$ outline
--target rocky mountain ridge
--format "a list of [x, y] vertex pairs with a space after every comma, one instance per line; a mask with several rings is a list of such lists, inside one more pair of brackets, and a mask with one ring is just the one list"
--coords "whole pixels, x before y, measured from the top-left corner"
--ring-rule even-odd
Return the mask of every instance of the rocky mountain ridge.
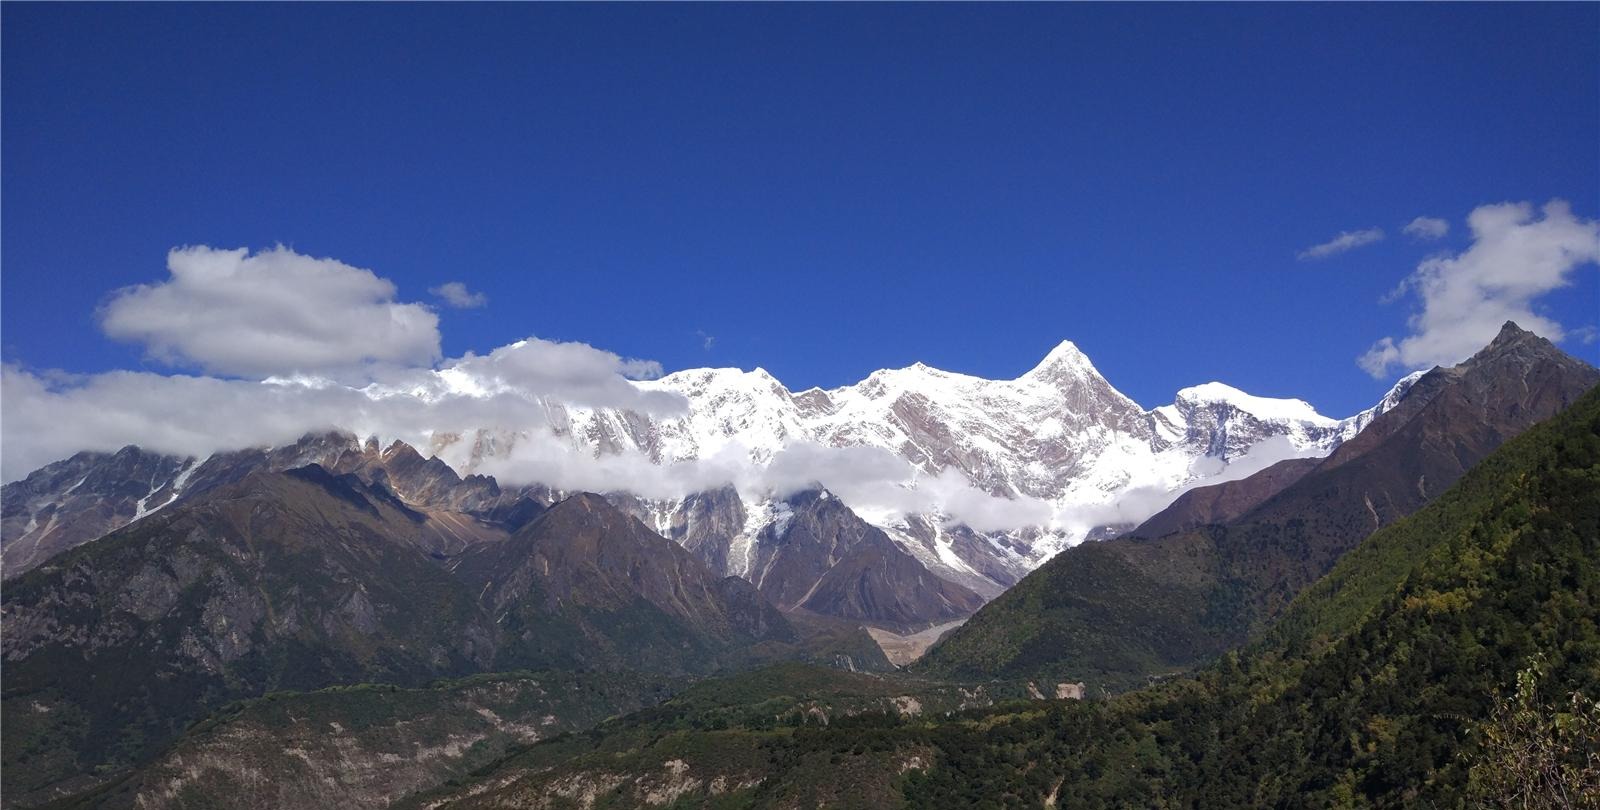
[[[452, 569], [507, 552], [513, 533], [559, 501], [600, 497], [581, 493], [572, 496], [537, 486], [502, 490], [491, 476], [461, 476], [437, 457], [425, 459], [412, 447], [397, 441], [381, 449], [375, 440], [334, 432], [311, 435], [283, 448], [217, 454], [203, 462], [156, 455], [131, 447], [114, 454], [83, 453], [40, 471], [5, 490], [15, 510], [7, 519], [27, 530], [3, 548], [16, 565], [7, 567], [7, 577], [19, 575], [103, 534], [257, 475], [285, 471], [297, 476], [324, 475], [338, 491], [369, 493], [349, 498], [382, 500], [414, 523], [417, 547]], [[824, 490], [808, 490], [773, 503], [783, 517], [764, 522], [744, 549], [743, 578], [785, 609], [905, 630], [969, 615], [985, 596], [930, 574], [922, 564]], [[726, 545], [695, 543], [708, 534], [717, 539], [716, 520], [730, 508], [742, 528], [741, 503], [730, 489], [702, 493], [685, 501], [687, 518], [665, 533], [716, 572], [728, 570]], [[609, 493], [608, 509], [618, 507], [637, 518], [651, 518], [650, 510], [626, 493]], [[127, 482], [126, 474], [144, 475], [151, 468], [172, 474], [169, 480]], [[815, 597], [787, 602], [782, 595], [799, 593]], [[70, 484], [62, 484], [84, 469], [89, 472]], [[147, 495], [135, 500], [131, 494], [148, 486]], [[635, 532], [620, 523], [612, 528]]]
[[439, 678], [516, 670], [637, 672], [674, 677], [713, 674], [777, 660], [810, 660], [856, 668], [891, 668], [869, 636], [851, 625], [852, 634], [807, 619], [794, 624], [747, 581], [719, 575], [681, 547], [655, 534], [599, 496], [584, 493], [561, 500], [515, 530], [442, 559], [429, 515], [408, 506], [381, 482], [312, 465], [279, 473], [260, 470], [172, 505], [92, 542], [68, 550], [7, 583], [0, 605], [0, 655], [5, 667], [3, 718], [7, 792], [43, 796], [90, 786], [98, 776], [150, 756], [196, 719], [230, 701], [282, 690], [304, 690], [366, 682], [418, 687]]
[[[549, 408], [562, 439], [596, 456], [632, 453], [662, 464], [686, 463], [732, 452], [760, 465], [797, 446], [866, 449], [903, 464], [916, 476], [960, 475], [988, 497], [1034, 501], [1047, 512], [1080, 514], [1076, 525], [1041, 513], [1039, 524], [982, 532], [939, 510], [924, 513], [858, 512], [875, 531], [860, 533], [852, 520], [835, 521], [828, 536], [806, 541], [836, 547], [841, 533], [878, 543], [877, 560], [896, 573], [875, 597], [858, 576], [855, 595], [829, 600], [834, 610], [900, 630], [941, 623], [997, 595], [1048, 557], [1106, 523], [1118, 524], [1116, 500], [1170, 500], [1175, 489], [1242, 472], [1284, 456], [1324, 455], [1402, 397], [1410, 377], [1373, 408], [1341, 422], [1322, 417], [1303, 401], [1256, 398], [1215, 382], [1182, 390], [1173, 404], [1145, 411], [1112, 387], [1074, 345], [1065, 341], [1026, 375], [996, 382], [921, 366], [876, 372], [858, 385], [793, 394], [763, 370], [704, 369], [680, 372], [637, 386], [684, 396], [689, 412], [673, 419], [616, 411]], [[428, 457], [409, 445], [335, 432], [312, 434], [289, 446], [220, 452], [204, 459], [163, 456], [131, 447], [112, 453], [80, 453], [5, 486], [0, 561], [8, 579], [62, 551], [256, 471], [280, 471], [311, 464], [385, 488], [424, 517], [434, 553], [446, 557], [506, 535], [567, 493], [543, 485], [503, 488], [493, 477], [469, 472], [530, 438], [513, 431], [484, 431], [476, 436], [437, 435]], [[724, 485], [669, 499], [641, 497], [620, 489], [606, 496], [660, 534], [681, 544], [717, 571], [778, 591], [828, 593], [846, 578], [842, 572], [825, 586], [826, 567], [779, 565], [776, 579], [760, 570], [776, 559], [795, 560], [795, 542], [784, 542], [796, 495], [828, 491], [815, 483], [795, 492]], [[830, 566], [855, 557], [829, 551], [818, 557]]]
[[23, 573], [59, 553], [183, 501], [239, 481], [256, 472], [281, 472], [314, 464], [337, 475], [352, 474], [380, 486], [429, 516], [436, 551], [451, 554], [497, 534], [459, 516], [476, 515], [515, 529], [519, 515], [529, 518], [538, 511], [526, 500], [546, 505], [552, 498], [535, 486], [504, 493], [493, 479], [479, 475], [460, 476], [439, 458], [423, 458], [415, 449], [398, 440], [381, 449], [376, 439], [359, 440], [352, 434], [334, 431], [309, 434], [289, 446], [219, 452], [203, 460], [156, 454], [131, 445], [113, 453], [83, 452], [45, 467], [0, 489], [4, 512], [0, 528], [0, 556], [7, 579]]

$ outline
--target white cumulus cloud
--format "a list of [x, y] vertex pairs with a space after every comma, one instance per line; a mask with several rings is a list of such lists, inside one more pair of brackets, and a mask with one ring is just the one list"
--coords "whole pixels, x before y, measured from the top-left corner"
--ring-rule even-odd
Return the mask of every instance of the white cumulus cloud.
[[1331, 240], [1306, 249], [1297, 254], [1300, 260], [1311, 260], [1327, 258], [1383, 239], [1385, 234], [1381, 228], [1373, 228], [1342, 232]]
[[309, 257], [281, 247], [252, 254], [247, 249], [221, 250], [200, 246], [172, 250], [166, 259], [170, 277], [165, 281], [119, 289], [99, 313], [102, 329], [114, 339], [142, 344], [152, 358], [174, 365], [189, 364], [214, 374], [254, 378], [293, 374], [341, 374], [375, 364], [429, 364], [441, 356], [437, 316], [424, 305], [397, 302], [395, 285], [371, 272], [334, 260]]
[[1357, 363], [1374, 377], [1383, 378], [1396, 365], [1410, 370], [1460, 362], [1488, 343], [1508, 319], [1553, 341], [1564, 339], [1564, 328], [1558, 323], [1533, 311], [1533, 303], [1542, 296], [1569, 283], [1574, 269], [1600, 260], [1600, 222], [1577, 218], [1566, 201], [1552, 200], [1537, 212], [1529, 202], [1479, 206], [1467, 217], [1473, 243], [1461, 253], [1426, 258], [1395, 292], [1400, 296], [1415, 295], [1422, 308], [1408, 319], [1411, 334], [1400, 338], [1383, 337]]

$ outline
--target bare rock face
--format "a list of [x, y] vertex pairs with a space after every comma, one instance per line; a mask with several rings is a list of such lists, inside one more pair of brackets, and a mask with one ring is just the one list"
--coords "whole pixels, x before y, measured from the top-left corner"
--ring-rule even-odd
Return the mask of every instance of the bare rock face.
[[1171, 505], [1138, 526], [1132, 533], [1143, 537], [1155, 537], [1208, 525], [1226, 523], [1244, 514], [1295, 482], [1320, 464], [1323, 459], [1313, 458], [1286, 459], [1248, 478], [1190, 490], [1182, 495]]
[[877, 528], [863, 521], [826, 490], [807, 490], [782, 500], [778, 519], [763, 530], [756, 540], [751, 571], [756, 587], [781, 608], [846, 618], [903, 631], [938, 624], [968, 615], [983, 603], [983, 598], [971, 590], [931, 575], [924, 566]]
[[193, 460], [155, 454], [130, 446], [111, 454], [84, 452], [47, 466], [2, 489], [0, 527], [0, 565], [8, 577], [32, 568], [55, 554], [98, 537], [168, 503], [182, 494], [183, 483], [178, 477], [195, 464]]
[[1042, 532], [1036, 529], [984, 534], [962, 524], [948, 524], [936, 516], [912, 515], [885, 528], [891, 537], [941, 577], [970, 589], [988, 598], [992, 598], [1022, 578], [1030, 569], [1027, 558], [1032, 543]]
[[921, 628], [967, 615], [999, 590], [985, 576], [962, 577], [943, 571], [936, 573], [882, 530], [865, 522], [832, 493], [818, 488], [753, 503], [745, 501], [732, 486], [694, 494], [678, 502], [649, 502], [618, 492], [606, 497], [718, 570], [751, 583], [784, 611], [798, 611], [896, 629]]
[[725, 486], [691, 494], [680, 501], [662, 502], [642, 499], [625, 492], [606, 493], [609, 501], [648, 525], [659, 534], [676, 542], [701, 559], [714, 570], [734, 575], [743, 574], [742, 570], [735, 572], [729, 555], [741, 536], [745, 535], [754, 519], [735, 487]]

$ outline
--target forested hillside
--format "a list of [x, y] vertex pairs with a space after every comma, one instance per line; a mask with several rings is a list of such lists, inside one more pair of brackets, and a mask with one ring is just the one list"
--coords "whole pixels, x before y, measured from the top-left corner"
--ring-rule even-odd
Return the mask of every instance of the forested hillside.
[[489, 806], [501, 801], [562, 803], [573, 796], [596, 808], [627, 807], [663, 795], [685, 807], [807, 807], [821, 800], [862, 807], [1410, 807], [1509, 802], [1519, 790], [1588, 807], [1600, 802], [1600, 715], [1592, 700], [1600, 691], [1600, 400], [1598, 388], [1560, 415], [1507, 444], [1426, 509], [1373, 535], [1325, 580], [1299, 598], [1277, 630], [1191, 675], [1104, 701], [1014, 701], [977, 709], [942, 701], [938, 711], [887, 710], [846, 698], [859, 684], [805, 704], [750, 697], [750, 712], [677, 701], [591, 735], [533, 747], [461, 788], [433, 796], [440, 806]]

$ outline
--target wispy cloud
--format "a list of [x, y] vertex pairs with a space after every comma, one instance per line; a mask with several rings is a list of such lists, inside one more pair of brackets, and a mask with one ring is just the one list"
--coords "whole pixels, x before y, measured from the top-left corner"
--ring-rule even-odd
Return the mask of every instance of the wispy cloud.
[[1422, 308], [1407, 321], [1412, 333], [1402, 338], [1384, 337], [1357, 361], [1372, 376], [1382, 378], [1396, 365], [1410, 370], [1459, 362], [1490, 341], [1507, 320], [1557, 342], [1565, 337], [1562, 325], [1533, 311], [1532, 304], [1543, 295], [1568, 284], [1574, 268], [1600, 261], [1600, 222], [1576, 218], [1567, 202], [1553, 199], [1537, 214], [1529, 202], [1479, 206], [1467, 217], [1473, 243], [1460, 254], [1436, 256], [1423, 261], [1401, 285], [1394, 297], [1416, 294]]
[[478, 432], [530, 435], [574, 455], [573, 466], [595, 456], [562, 432], [573, 409], [605, 407], [650, 419], [682, 414], [687, 402], [679, 394], [636, 386], [631, 379], [659, 375], [659, 364], [629, 359], [580, 343], [563, 343], [530, 338], [482, 355], [469, 355], [443, 362], [438, 368], [386, 369], [376, 381], [355, 385], [317, 377], [281, 377], [262, 381], [128, 371], [83, 375], [31, 371], [14, 365], [4, 366], [0, 419], [4, 438], [0, 472], [6, 482], [81, 450], [111, 451], [132, 443], [156, 452], [203, 457], [217, 451], [284, 444], [312, 431], [338, 429], [431, 447], [444, 437], [474, 436]]
[[1566, 336], [1568, 340], [1585, 346], [1594, 344], [1600, 340], [1600, 329], [1593, 325], [1585, 325], [1568, 331]]
[[1331, 240], [1306, 249], [1297, 254], [1301, 261], [1327, 258], [1383, 239], [1385, 234], [1381, 228], [1375, 227], [1361, 230], [1342, 232]]
[[480, 308], [486, 306], [489, 298], [483, 293], [470, 291], [463, 282], [452, 281], [429, 289], [429, 293], [442, 301], [449, 306], [456, 309], [467, 309]]
[[716, 341], [716, 337], [707, 333], [700, 329], [696, 329], [694, 334], [701, 339], [703, 349], [709, 351], [714, 345]]
[[1445, 219], [1419, 216], [1403, 227], [1403, 233], [1420, 241], [1431, 241], [1439, 239], [1446, 235], [1449, 230], [1449, 224]]

